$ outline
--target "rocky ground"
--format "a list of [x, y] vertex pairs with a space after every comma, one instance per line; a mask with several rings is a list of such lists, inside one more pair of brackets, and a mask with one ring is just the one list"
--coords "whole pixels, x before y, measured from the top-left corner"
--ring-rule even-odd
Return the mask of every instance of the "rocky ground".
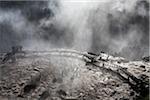
[[25, 54], [19, 53], [12, 56], [16, 57], [14, 62], [11, 58], [6, 61], [8, 62], [2, 62], [2, 59], [4, 59], [4, 53], [1, 54], [0, 75], [0, 100], [148, 100], [149, 94], [149, 88], [150, 66], [150, 62], [146, 61], [129, 61], [123, 58], [119, 57], [114, 57], [104, 53], [101, 53], [100, 56], [93, 54], [82, 52], [75, 51], [71, 50], [52, 50], [54, 51], [36, 52], [26, 51]]

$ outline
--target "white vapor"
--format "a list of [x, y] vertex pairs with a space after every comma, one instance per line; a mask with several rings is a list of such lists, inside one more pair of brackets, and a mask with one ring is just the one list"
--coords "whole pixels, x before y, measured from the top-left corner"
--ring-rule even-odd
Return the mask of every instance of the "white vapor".
[[[26, 48], [24, 49], [39, 50], [46, 50], [56, 48], [63, 48], [74, 49], [82, 51], [91, 51], [97, 53], [103, 50], [107, 52], [117, 53], [121, 53], [124, 57], [141, 56], [145, 52], [147, 38], [144, 41], [143, 37], [148, 33], [144, 33], [141, 29], [141, 23], [139, 23], [135, 20], [133, 25], [131, 21], [139, 15], [143, 22], [142, 18], [147, 17], [147, 12], [143, 6], [136, 8], [138, 0], [52, 0], [46, 1], [45, 5], [40, 6], [37, 2], [39, 1], [33, 2], [32, 6], [28, 5], [24, 6], [30, 8], [22, 8], [18, 6], [12, 10], [8, 6], [9, 10], [0, 10], [0, 27], [2, 31], [3, 29], [4, 25], [6, 29], [1, 33], [1, 44], [4, 46], [0, 46], [0, 50], [6, 51], [2, 48], [7, 48], [7, 46], [11, 46], [14, 44], [19, 44]], [[143, 45], [144, 50], [138, 50], [134, 51], [133, 55], [130, 55], [133, 49], [130, 49], [135, 46], [139, 47]], [[45, 17], [44, 11], [50, 15], [54, 13], [52, 17]], [[115, 28], [120, 31], [116, 32], [117, 31], [112, 32]], [[8, 34], [12, 33], [12, 37]], [[127, 29], [123, 29], [127, 27], [125, 26], [129, 27]], [[112, 31], [110, 28], [111, 25]], [[33, 9], [33, 11], [29, 10]]]
[[[65, 34], [73, 34], [74, 38], [72, 45], [73, 44], [72, 48], [75, 49], [84, 51], [85, 50], [90, 50], [91, 48], [92, 43], [92, 39], [93, 33], [91, 27], [89, 25], [89, 17], [92, 11], [93, 10], [95, 9], [100, 5], [98, 4], [110, 2], [110, 0], [59, 0], [60, 9], [59, 14], [58, 12], [55, 16], [55, 20], [57, 24], [58, 22], [60, 26], [69, 28], [70, 31], [67, 31], [69, 32]], [[69, 33], [71, 31], [74, 33]]]

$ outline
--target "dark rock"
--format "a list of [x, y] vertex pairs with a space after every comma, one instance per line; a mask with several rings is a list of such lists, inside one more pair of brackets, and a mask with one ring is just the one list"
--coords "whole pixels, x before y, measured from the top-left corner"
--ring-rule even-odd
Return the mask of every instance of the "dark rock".
[[146, 62], [149, 62], [150, 60], [150, 56], [145, 56], [147, 57], [143, 57], [142, 60]]
[[29, 84], [31, 85], [26, 85], [24, 88], [24, 94], [26, 94], [30, 92], [32, 91], [30, 90], [34, 90], [37, 86], [36, 84]]
[[60, 95], [66, 96], [68, 94], [63, 90], [61, 89], [56, 92]]
[[145, 69], [145, 66], [144, 65], [140, 65], [140, 67]]
[[50, 96], [50, 95], [48, 91], [44, 91], [40, 96], [39, 100], [44, 100]]

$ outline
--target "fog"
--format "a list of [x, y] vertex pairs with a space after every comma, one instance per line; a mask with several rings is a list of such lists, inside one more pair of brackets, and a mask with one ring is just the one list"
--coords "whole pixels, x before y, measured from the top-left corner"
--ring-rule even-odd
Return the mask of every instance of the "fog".
[[62, 48], [73, 49], [83, 51], [90, 51], [98, 54], [101, 50], [114, 55], [117, 55], [132, 59], [136, 59], [149, 54], [149, 1], [147, 0], [101, 0], [50, 0], [48, 1], [0, 1], [0, 51], [5, 52], [10, 50], [11, 46], [18, 45], [23, 45], [24, 49], [33, 50], [48, 50], [56, 48]]

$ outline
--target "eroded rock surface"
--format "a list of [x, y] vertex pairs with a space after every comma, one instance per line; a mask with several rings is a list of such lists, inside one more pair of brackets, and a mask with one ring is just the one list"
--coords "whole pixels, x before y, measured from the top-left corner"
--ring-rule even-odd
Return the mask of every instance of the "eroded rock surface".
[[[150, 63], [142, 61], [129, 61], [123, 58], [110, 56], [107, 54], [102, 53], [100, 59], [91, 60], [96, 55], [90, 55], [90, 58], [88, 53], [81, 53], [76, 51], [62, 50], [57, 50], [50, 52], [28, 52], [24, 55], [19, 54], [15, 55], [16, 61], [14, 62], [9, 61], [0, 64], [0, 94], [2, 99], [7, 100], [27, 100], [25, 99], [34, 100], [135, 100], [139, 99], [143, 97], [148, 97], [148, 93], [150, 72]], [[1, 53], [1, 58], [5, 57]]]

